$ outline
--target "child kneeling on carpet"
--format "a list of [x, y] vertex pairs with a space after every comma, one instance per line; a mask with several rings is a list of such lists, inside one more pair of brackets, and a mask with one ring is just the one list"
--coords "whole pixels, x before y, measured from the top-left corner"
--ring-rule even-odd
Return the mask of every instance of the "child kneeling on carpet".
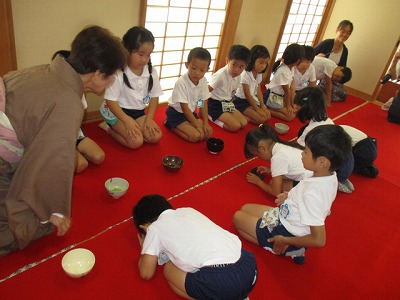
[[311, 130], [307, 135], [305, 149], [302, 153], [302, 160], [305, 168], [314, 172], [313, 176], [302, 180], [287, 193], [279, 194], [275, 201], [279, 207], [273, 207], [257, 204], [247, 204], [234, 214], [233, 221], [236, 228], [241, 236], [252, 243], [257, 244], [277, 255], [291, 256], [297, 264], [305, 263], [305, 248], [312, 247], [323, 247], [326, 243], [325, 220], [330, 213], [332, 203], [337, 195], [337, 179], [335, 170], [341, 166], [351, 153], [351, 139], [341, 126], [335, 125], [321, 125]]
[[[188, 70], [188, 72], [181, 76], [175, 84], [172, 94], [168, 101], [169, 106], [166, 111], [167, 118], [163, 124], [185, 140], [193, 143], [202, 141], [212, 136], [213, 129], [208, 123], [208, 107], [207, 100], [210, 96], [208, 88], [207, 80], [204, 76], [209, 69], [211, 61], [211, 56], [208, 50], [200, 47], [196, 47], [189, 52], [187, 61], [185, 65]], [[195, 109], [200, 109], [202, 120], [199, 119]]]
[[139, 201], [133, 209], [133, 217], [134, 223], [139, 232], [139, 242], [142, 248], [139, 263], [140, 276], [144, 279], [151, 279], [155, 273], [157, 264], [164, 265], [164, 275], [171, 288], [177, 295], [189, 299], [245, 299], [254, 286], [257, 278], [257, 268], [255, 259], [253, 254], [243, 249], [240, 239], [235, 235], [223, 229], [199, 212], [189, 207], [173, 209], [171, 205], [163, 196], [154, 194], [145, 196]]
[[[272, 127], [264, 124], [249, 131], [246, 136], [244, 150], [246, 158], [258, 157], [263, 160], [272, 162], [269, 169], [264, 166], [258, 166], [256, 172], [249, 172], [246, 176], [247, 181], [256, 185], [269, 194], [275, 196], [285, 191], [289, 191], [294, 186], [302, 179], [312, 176], [312, 172], [304, 168], [301, 158], [301, 153], [304, 148], [298, 144], [293, 142], [281, 141]], [[272, 178], [269, 183], [264, 182], [260, 177], [264, 173], [271, 173]]]
[[[298, 135], [297, 143], [305, 147], [305, 138], [308, 132], [314, 128], [321, 125], [334, 124], [333, 120], [328, 117], [327, 112], [325, 96], [322, 90], [317, 87], [307, 87], [296, 94], [294, 101], [299, 108], [297, 116], [302, 123], [309, 122], [300, 129]], [[348, 159], [336, 172], [338, 180], [338, 190], [345, 193], [351, 193], [354, 191], [354, 187], [349, 178], [353, 171], [354, 165], [354, 158], [352, 154]]]
[[244, 70], [248, 64], [250, 56], [250, 50], [246, 47], [242, 45], [234, 45], [230, 47], [226, 60], [227, 64], [212, 75], [211, 79], [208, 85], [211, 96], [208, 100], [208, 118], [222, 128], [230, 132], [236, 132], [241, 129], [245, 128], [247, 124], [247, 120], [240, 110], [237, 110], [233, 102], [233, 99], [237, 89], [240, 85], [240, 75]]

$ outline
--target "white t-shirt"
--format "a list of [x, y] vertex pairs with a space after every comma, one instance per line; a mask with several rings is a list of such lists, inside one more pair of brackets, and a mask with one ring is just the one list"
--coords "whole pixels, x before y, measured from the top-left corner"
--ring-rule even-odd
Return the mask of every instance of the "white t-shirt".
[[314, 65], [316, 74], [316, 79], [319, 80], [324, 79], [326, 74], [330, 79], [332, 76], [333, 72], [337, 66], [337, 64], [331, 60], [326, 58], [316, 56], [313, 61], [312, 64]]
[[353, 127], [346, 125], [340, 125], [352, 139], [352, 146], [353, 148], [355, 144], [362, 140], [366, 139], [368, 136], [363, 132]]
[[282, 85], [287, 85], [290, 87], [291, 84], [293, 79], [293, 75], [291, 70], [286, 64], [282, 63], [281, 64], [280, 66], [279, 66], [269, 84], [266, 85], [266, 88], [277, 94], [282, 95], [284, 95], [284, 91], [282, 87]]
[[150, 92], [148, 94], [148, 86], [150, 74], [147, 65], [143, 68], [143, 72], [141, 76], [135, 75], [128, 66], [123, 70], [128, 78], [129, 82], [133, 89], [129, 88], [123, 81], [123, 74], [122, 70], [118, 73], [117, 77], [111, 85], [106, 88], [104, 98], [113, 101], [117, 101], [122, 108], [140, 110], [144, 109], [146, 106], [143, 101], [146, 96], [153, 98], [163, 95], [163, 91], [160, 84], [157, 72], [155, 68], [152, 69], [153, 86]]
[[258, 76], [254, 77], [252, 71], [243, 71], [240, 76], [240, 84], [236, 92], [236, 96], [243, 99], [246, 99], [243, 88], [243, 84], [247, 84], [249, 86], [249, 90], [252, 96], [258, 104], [259, 100], [257, 96], [259, 88], [259, 84], [261, 83], [262, 79], [262, 74], [258, 74], [256, 75]]
[[297, 143], [303, 146], [304, 148], [305, 144], [305, 138], [308, 132], [309, 132], [314, 128], [321, 125], [330, 125], [335, 123], [329, 118], [328, 118], [324, 121], [319, 121], [319, 122], [312, 120], [309, 123], [309, 124], [304, 130], [301, 136], [297, 139]]
[[283, 175], [292, 180], [299, 181], [307, 177], [311, 177], [313, 174], [313, 172], [305, 169], [302, 162], [301, 157], [302, 150], [286, 145], [279, 143], [275, 143], [272, 149], [271, 166], [271, 176], [274, 177]]
[[211, 79], [209, 84], [213, 89], [211, 93], [211, 98], [215, 100], [226, 101], [231, 101], [236, 92], [236, 91], [240, 84], [240, 76], [235, 77], [235, 78], [231, 76], [228, 70], [228, 66], [225, 66], [212, 75]]
[[202, 267], [215, 264], [234, 263], [238, 261], [241, 255], [241, 242], [237, 236], [225, 230], [214, 223], [201, 213], [191, 208], [179, 208], [175, 210], [170, 209], [163, 212], [155, 222], [148, 227], [141, 254], [158, 255], [163, 251], [177, 267], [186, 272], [195, 272]]
[[343, 51], [343, 46], [340, 51], [338, 53], [332, 52], [329, 54], [328, 60], [329, 59], [337, 64], [339, 64]]
[[333, 202], [336, 196], [338, 183], [335, 171], [333, 174], [328, 176], [306, 178], [301, 181], [293, 188], [288, 192], [288, 197], [279, 209], [279, 217], [282, 224], [289, 232], [295, 236], [303, 236], [311, 233], [310, 226], [320, 226], [324, 225], [326, 217], [328, 216]]
[[171, 97], [168, 100], [168, 105], [172, 107], [179, 112], [183, 113], [181, 108], [180, 103], [187, 103], [190, 110], [193, 112], [195, 111], [197, 103], [204, 101], [210, 98], [210, 93], [208, 89], [207, 79], [204, 77], [200, 79], [197, 86], [191, 81], [187, 72], [182, 76], [178, 80], [175, 84]]
[[298, 71], [297, 67], [293, 67], [292, 69], [293, 73], [293, 78], [295, 86], [295, 90], [298, 91], [306, 87], [308, 87], [310, 81], [311, 82], [316, 81], [316, 78], [315, 67], [311, 64], [307, 70], [302, 74]]

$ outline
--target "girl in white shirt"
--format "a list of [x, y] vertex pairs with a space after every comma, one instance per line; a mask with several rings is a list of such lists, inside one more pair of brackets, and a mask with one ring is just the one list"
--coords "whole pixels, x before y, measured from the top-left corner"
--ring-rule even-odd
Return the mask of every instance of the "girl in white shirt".
[[[108, 126], [102, 123], [100, 127], [105, 128], [108, 133], [117, 141], [128, 148], [135, 149], [141, 146], [143, 142], [152, 143], [158, 143], [162, 136], [160, 128], [153, 120], [158, 104], [158, 97], [163, 93], [156, 70], [152, 67], [150, 56], [154, 48], [154, 37], [150, 31], [142, 27], [135, 26], [128, 30], [123, 39], [124, 46], [129, 51], [128, 65], [117, 75], [113, 84], [106, 89], [104, 96], [106, 100], [101, 107], [101, 113]], [[147, 107], [147, 114], [144, 112]]]
[[299, 64], [304, 55], [304, 49], [301, 45], [293, 43], [289, 45], [285, 50], [282, 56], [282, 59], [274, 63], [273, 70], [274, 75], [269, 84], [266, 85], [267, 91], [264, 95], [264, 99], [268, 108], [269, 108], [273, 117], [287, 121], [291, 121], [295, 117], [296, 113], [292, 100], [290, 87], [293, 79], [292, 68]]
[[[269, 194], [275, 196], [285, 191], [287, 192], [301, 180], [308, 177], [312, 176], [312, 172], [305, 169], [301, 159], [301, 154], [303, 147], [295, 143], [283, 141], [279, 139], [275, 131], [268, 125], [262, 125], [248, 132], [245, 141], [245, 154], [246, 158], [258, 157], [266, 161], [271, 161], [270, 170], [264, 166], [257, 167], [257, 171], [254, 173], [251, 172], [246, 175], [247, 181], [256, 185]], [[259, 176], [264, 173], [271, 173], [272, 178], [269, 183], [264, 182]]]
[[236, 91], [234, 103], [236, 108], [244, 115], [248, 117], [251, 122], [257, 125], [266, 123], [270, 119], [271, 115], [264, 102], [260, 86], [262, 79], [262, 75], [267, 69], [270, 58], [267, 48], [261, 45], [256, 45], [251, 48], [251, 54], [250, 61], [245, 71], [242, 72], [240, 80], [240, 85]]

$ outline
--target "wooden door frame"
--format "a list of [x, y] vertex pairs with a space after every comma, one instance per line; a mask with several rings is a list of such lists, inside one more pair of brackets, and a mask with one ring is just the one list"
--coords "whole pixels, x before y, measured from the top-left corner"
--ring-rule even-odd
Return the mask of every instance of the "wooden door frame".
[[0, 0], [0, 62], [1, 60], [0, 69], [0, 76], [2, 76], [8, 72], [12, 70], [16, 70], [17, 68], [16, 54], [14, 32], [11, 0]]
[[[398, 48], [400, 41], [400, 36], [399, 36], [394, 46], [387, 62], [384, 69], [383, 70], [380, 78], [383, 78], [386, 74], [389, 68], [393, 58]], [[382, 98], [380, 94], [381, 90], [385, 88], [383, 84], [380, 83], [380, 80], [377, 84], [371, 97], [372, 99], [373, 100], [377, 100], [381, 102], [386, 100]], [[394, 95], [395, 94], [391, 95], [394, 96]]]

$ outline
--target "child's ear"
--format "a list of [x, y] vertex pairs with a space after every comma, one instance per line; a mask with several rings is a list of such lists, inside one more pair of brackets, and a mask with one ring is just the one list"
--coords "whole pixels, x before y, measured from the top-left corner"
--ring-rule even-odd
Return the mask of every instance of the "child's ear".
[[187, 62], [185, 62], [185, 66], [188, 70], [189, 63]]
[[329, 171], [330, 167], [330, 160], [328, 159], [324, 156], [321, 156], [317, 158], [317, 162], [319, 167], [322, 169], [328, 169]]
[[149, 225], [150, 224], [145, 223], [147, 224], [139, 225], [139, 228], [143, 229], [143, 232], [144, 230], [147, 234], [147, 229]]

